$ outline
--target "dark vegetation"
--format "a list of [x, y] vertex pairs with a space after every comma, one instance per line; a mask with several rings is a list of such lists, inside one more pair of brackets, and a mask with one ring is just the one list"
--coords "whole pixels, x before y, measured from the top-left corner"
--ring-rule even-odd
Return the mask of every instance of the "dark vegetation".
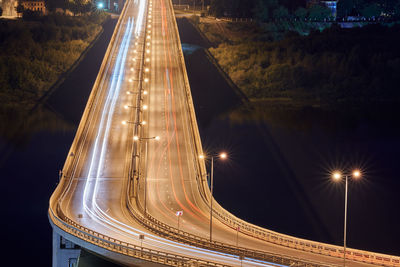
[[92, 13], [91, 15], [79, 16], [68, 16], [56, 14], [21, 20], [0, 20], [0, 105], [3, 111], [7, 109], [30, 109], [35, 103], [57, 80], [60, 74], [68, 70], [79, 57], [81, 54], [102, 30], [101, 24], [108, 18], [105, 14], [97, 13]]
[[[312, 4], [306, 5], [307, 0], [210, 0], [210, 14], [217, 17], [226, 17], [253, 18], [260, 22], [265, 22], [283, 19], [302, 19], [321, 20], [330, 18], [332, 15], [329, 9], [322, 4]], [[340, 18], [345, 18], [348, 16], [361, 16], [364, 18], [375, 18], [379, 17], [397, 19], [400, 17], [400, 0], [339, 0], [337, 7], [337, 16]]]
[[[339, 103], [359, 107], [372, 104], [377, 105], [399, 102], [400, 94], [397, 88], [400, 81], [400, 53], [398, 49], [400, 42], [400, 27], [397, 22], [400, 17], [400, 0], [342, 0], [338, 2], [337, 15], [339, 20], [360, 20], [355, 23], [347, 22], [346, 27], [353, 25], [353, 29], [344, 29], [330, 18], [332, 14], [329, 9], [316, 1], [308, 3], [303, 0], [290, 1], [282, 0], [211, 0], [209, 14], [219, 17], [254, 18], [251, 23], [233, 23], [204, 19], [192, 21], [214, 46], [210, 51], [224, 70], [238, 87], [252, 100], [267, 102], [269, 106], [274, 103], [284, 103], [290, 106], [316, 106], [333, 107]], [[368, 24], [372, 21], [375, 23], [378, 18], [381, 24]]]
[[[230, 42], [220, 38], [220, 44], [215, 48], [210, 48], [211, 53], [231, 78], [244, 92], [252, 100], [277, 100], [292, 105], [334, 106], [341, 103], [356, 106], [378, 104], [397, 103], [400, 99], [400, 92], [398, 88], [400, 80], [400, 25], [389, 27], [376, 24], [366, 26], [362, 28], [343, 29], [336, 25], [321, 31], [313, 31], [307, 36], [302, 36], [294, 32], [288, 32], [285, 38], [279, 41], [271, 42], [257, 40], [258, 34], [249, 34], [248, 30], [243, 30], [243, 42], [238, 38], [229, 38]], [[240, 31], [253, 26], [239, 26], [229, 23], [231, 28], [236, 28], [236, 34], [240, 37]]]
[[74, 14], [85, 14], [96, 10], [95, 1], [75, 0], [46, 0], [46, 8], [51, 12], [55, 11], [57, 7], [65, 11], [69, 10]]

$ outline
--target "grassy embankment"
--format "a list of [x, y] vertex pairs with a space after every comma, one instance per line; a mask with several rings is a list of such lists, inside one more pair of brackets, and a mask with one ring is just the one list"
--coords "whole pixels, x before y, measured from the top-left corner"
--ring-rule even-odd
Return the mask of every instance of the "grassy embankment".
[[366, 107], [373, 105], [385, 105], [399, 102], [400, 92], [397, 88], [400, 83], [400, 29], [399, 25], [388, 27], [377, 25], [369, 25], [362, 28], [342, 29], [337, 26], [333, 26], [322, 31], [312, 29], [310, 35], [304, 36], [292, 31], [287, 31], [282, 39], [282, 32], [267, 30], [272, 26], [260, 27], [255, 24], [233, 23], [203, 19], [197, 25], [200, 30], [215, 46], [208, 50], [216, 59], [222, 68], [254, 104], [259, 105], [264, 104], [295, 107], [316, 106], [333, 109], [337, 106]]
[[62, 74], [71, 68], [85, 50], [102, 30], [102, 25], [109, 16], [105, 14], [97, 13], [91, 15], [74, 17], [59, 15], [52, 15], [41, 17], [33, 21], [13, 20], [0, 20], [0, 106], [3, 112], [10, 113], [11, 110], [18, 110], [18, 114], [23, 110], [29, 111], [59, 78]]

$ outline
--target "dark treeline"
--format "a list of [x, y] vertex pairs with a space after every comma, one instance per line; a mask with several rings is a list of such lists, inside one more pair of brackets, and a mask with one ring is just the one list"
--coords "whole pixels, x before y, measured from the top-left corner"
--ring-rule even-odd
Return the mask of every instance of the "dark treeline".
[[289, 11], [294, 12], [297, 8], [306, 6], [306, 0], [246, 0], [212, 0], [210, 3], [210, 13], [216, 16], [247, 17], [257, 17], [263, 13], [272, 13], [274, 9], [281, 7], [285, 8]]
[[3, 108], [7, 106], [17, 108], [30, 106], [58, 79], [59, 75], [67, 70], [79, 57], [84, 50], [95, 37], [102, 29], [101, 25], [107, 17], [105, 14], [97, 13], [93, 13], [90, 15], [75, 17], [56, 14], [38, 17], [34, 20], [29, 21], [23, 20], [0, 20], [0, 103]]
[[[239, 17], [254, 18], [261, 22], [271, 21], [277, 19], [305, 19], [305, 18], [321, 20], [332, 16], [332, 12], [322, 4], [307, 4], [307, 0], [211, 0], [209, 14], [219, 17]], [[375, 18], [380, 16], [394, 18], [398, 19], [400, 15], [400, 0], [340, 0], [337, 5], [337, 17], [342, 18], [349, 16], [361, 16], [365, 18]]]
[[237, 85], [246, 93], [249, 98], [257, 99], [270, 98], [280, 98], [291, 99], [294, 104], [305, 101], [323, 105], [334, 105], [338, 103], [367, 104], [378, 104], [390, 102], [398, 102], [400, 98], [398, 87], [400, 83], [400, 25], [389, 27], [378, 25], [369, 25], [362, 28], [344, 29], [337, 26], [333, 26], [321, 32], [313, 31], [307, 36], [301, 36], [296, 33], [288, 33], [283, 40], [275, 42], [250, 41], [232, 44], [223, 43], [216, 48], [210, 48], [211, 53], [217, 58], [219, 63]]
[[51, 12], [55, 10], [56, 8], [60, 8], [64, 10], [64, 11], [68, 9], [75, 14], [82, 13], [87, 13], [92, 11], [96, 9], [95, 3], [94, 1], [76, 0], [47, 0], [45, 1], [46, 5], [46, 8]]
[[[95, 1], [89, 0], [90, 1], [80, 0], [45, 0], [46, 9], [50, 14], [59, 13], [78, 15], [85, 15], [97, 12], [98, 11]], [[43, 13], [40, 11], [34, 11], [30, 9], [25, 9], [21, 2], [19, 2], [16, 8], [17, 13], [22, 14], [22, 18], [25, 20], [36, 20], [43, 16]]]

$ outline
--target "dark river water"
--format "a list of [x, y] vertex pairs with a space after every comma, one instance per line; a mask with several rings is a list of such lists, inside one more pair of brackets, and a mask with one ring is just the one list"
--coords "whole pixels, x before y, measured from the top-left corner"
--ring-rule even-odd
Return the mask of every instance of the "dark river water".
[[[399, 165], [400, 135], [399, 120], [391, 110], [370, 110], [363, 112], [347, 110], [325, 112], [315, 109], [290, 110], [265, 106], [252, 109], [242, 107], [243, 99], [209, 60], [203, 49], [207, 44], [185, 20], [178, 20], [203, 146], [208, 151], [225, 150], [229, 155], [229, 161], [215, 163], [215, 198], [225, 207], [237, 216], [256, 224], [284, 233], [319, 241], [341, 244], [343, 235], [344, 183], [333, 183], [329, 177], [332, 169], [360, 167], [364, 175], [360, 181], [351, 181], [349, 185], [348, 246], [400, 255], [399, 202]], [[2, 208], [1, 225], [3, 240], [7, 242], [7, 253], [17, 266], [51, 266], [51, 230], [47, 216], [48, 200], [58, 181], [58, 170], [62, 168], [86, 102], [99, 68], [114, 26], [114, 21], [106, 25], [104, 33], [80, 64], [43, 105], [38, 106], [28, 114], [1, 114], [0, 139], [0, 173], [3, 184], [1, 188]]]
[[346, 107], [328, 111], [313, 108], [291, 109], [267, 104], [255, 106], [251, 109], [243, 108], [241, 95], [222, 76], [201, 47], [209, 46], [185, 19], [179, 19], [178, 22], [203, 145], [206, 150], [215, 151], [225, 150], [230, 156], [229, 162], [218, 162], [215, 166], [214, 187], [216, 199], [226, 208], [239, 217], [251, 222], [279, 232], [309, 239], [341, 245], [343, 244], [344, 196], [344, 183], [332, 182], [331, 173], [336, 169], [350, 172], [355, 168], [359, 168], [363, 175], [359, 181], [350, 180], [348, 196], [348, 230], [347, 243], [350, 247], [400, 255], [400, 230], [399, 225], [400, 183], [399, 179], [400, 119], [395, 111], [399, 107], [369, 108], [361, 111]]

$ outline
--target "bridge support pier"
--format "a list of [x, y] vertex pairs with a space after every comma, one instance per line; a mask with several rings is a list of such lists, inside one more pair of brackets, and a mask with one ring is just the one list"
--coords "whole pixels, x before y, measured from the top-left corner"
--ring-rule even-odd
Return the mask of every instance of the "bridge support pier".
[[60, 235], [53, 230], [53, 248], [52, 267], [77, 267], [79, 258], [81, 252], [81, 248], [77, 245]]

